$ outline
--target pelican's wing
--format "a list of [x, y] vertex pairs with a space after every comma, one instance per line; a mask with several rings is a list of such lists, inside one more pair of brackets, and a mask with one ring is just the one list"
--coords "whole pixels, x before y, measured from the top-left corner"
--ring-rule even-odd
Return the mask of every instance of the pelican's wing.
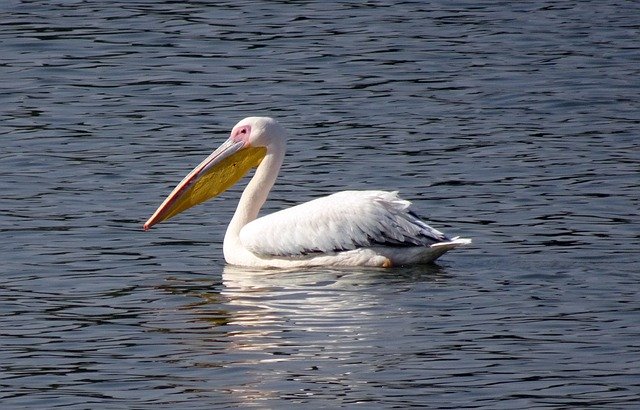
[[326, 253], [380, 245], [393, 246], [426, 246], [449, 240], [443, 233], [429, 226], [409, 209], [410, 202], [399, 198], [396, 192], [374, 191], [344, 191], [262, 217], [248, 224], [241, 230], [240, 239], [243, 245], [252, 252], [260, 255], [281, 256], [293, 256], [319, 252]]

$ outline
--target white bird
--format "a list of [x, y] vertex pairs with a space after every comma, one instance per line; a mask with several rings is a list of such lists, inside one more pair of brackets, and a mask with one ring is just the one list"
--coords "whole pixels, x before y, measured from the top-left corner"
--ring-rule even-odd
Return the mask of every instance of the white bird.
[[320, 198], [258, 218], [258, 214], [276, 179], [285, 156], [286, 132], [274, 119], [266, 117], [250, 117], [242, 120], [232, 129], [230, 137], [182, 180], [143, 226], [145, 230], [193, 206], [219, 195], [233, 185], [252, 168], [258, 168], [245, 189], [225, 234], [223, 248], [225, 259], [229, 264], [264, 268], [288, 268], [312, 266], [361, 266], [384, 267], [432, 262], [450, 249], [471, 243], [470, 239], [449, 237], [428, 225], [409, 209], [411, 203], [398, 197], [397, 192], [375, 191], [344, 191]]

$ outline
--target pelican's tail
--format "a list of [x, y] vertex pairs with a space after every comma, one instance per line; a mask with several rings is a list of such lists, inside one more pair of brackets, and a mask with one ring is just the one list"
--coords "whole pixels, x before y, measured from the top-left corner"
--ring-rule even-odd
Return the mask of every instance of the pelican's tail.
[[462, 246], [468, 245], [472, 243], [472, 239], [468, 238], [455, 237], [447, 241], [440, 242], [430, 245], [430, 248], [444, 248], [447, 250], [453, 249]]
[[441, 242], [436, 243], [429, 246], [421, 252], [420, 263], [430, 263], [434, 261], [448, 251], [456, 248], [470, 244], [473, 240], [466, 238], [455, 237], [451, 239]]

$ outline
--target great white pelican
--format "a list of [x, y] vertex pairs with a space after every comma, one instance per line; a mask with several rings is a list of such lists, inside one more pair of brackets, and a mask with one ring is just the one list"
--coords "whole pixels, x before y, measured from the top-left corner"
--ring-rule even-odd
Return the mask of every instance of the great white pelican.
[[175, 188], [143, 226], [145, 230], [193, 206], [219, 195], [233, 185], [252, 168], [257, 169], [244, 191], [224, 237], [223, 250], [226, 263], [243, 266], [286, 268], [324, 265], [385, 267], [432, 262], [447, 251], [470, 243], [471, 239], [451, 238], [431, 227], [411, 211], [409, 202], [398, 197], [397, 192], [375, 191], [344, 191], [320, 198], [258, 218], [258, 214], [276, 180], [285, 155], [286, 132], [278, 122], [269, 117], [248, 117], [239, 122], [232, 130], [229, 138], [185, 177]]

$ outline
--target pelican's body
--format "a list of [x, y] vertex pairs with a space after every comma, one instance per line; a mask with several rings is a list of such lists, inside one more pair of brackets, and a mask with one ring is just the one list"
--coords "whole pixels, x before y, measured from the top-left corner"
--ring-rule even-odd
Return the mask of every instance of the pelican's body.
[[226, 190], [250, 169], [257, 166], [255, 174], [244, 190], [235, 213], [227, 229], [223, 245], [225, 259], [228, 263], [241, 266], [286, 268], [310, 266], [366, 266], [385, 267], [432, 262], [448, 250], [470, 243], [469, 239], [450, 238], [425, 223], [409, 209], [410, 203], [399, 198], [396, 192], [376, 191], [346, 191], [320, 198], [259, 218], [258, 214], [276, 179], [285, 155], [285, 131], [274, 119], [263, 117], [250, 117], [241, 121], [233, 128], [230, 138], [184, 178], [148, 221], [143, 225], [146, 229]]

